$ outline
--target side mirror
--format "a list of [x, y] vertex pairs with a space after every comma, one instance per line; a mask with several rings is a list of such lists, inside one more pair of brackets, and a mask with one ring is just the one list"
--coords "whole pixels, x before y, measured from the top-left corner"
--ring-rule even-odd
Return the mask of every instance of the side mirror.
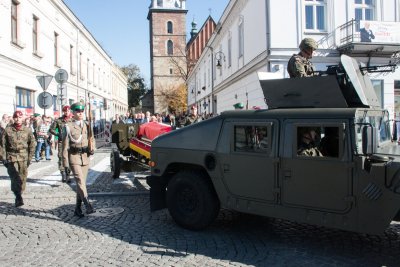
[[362, 128], [362, 153], [365, 155], [371, 155], [376, 152], [376, 129], [369, 124], [368, 125], [364, 125]]

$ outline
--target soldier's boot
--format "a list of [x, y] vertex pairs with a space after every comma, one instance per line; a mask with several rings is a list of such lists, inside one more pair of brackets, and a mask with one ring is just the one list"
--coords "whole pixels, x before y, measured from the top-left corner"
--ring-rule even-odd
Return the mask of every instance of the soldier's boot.
[[95, 211], [90, 202], [89, 203], [89, 199], [86, 197], [87, 198], [83, 198], [83, 202], [85, 206], [86, 212], [88, 214], [94, 213]]
[[62, 182], [65, 183], [67, 182], [67, 176], [66, 172], [62, 171], [61, 170]]
[[24, 205], [23, 199], [21, 195], [22, 194], [16, 194], [15, 205], [15, 207], [19, 207]]
[[65, 167], [66, 179], [66, 183], [71, 183], [70, 174], [71, 174], [71, 170], [67, 167]]
[[76, 201], [76, 205], [74, 213], [74, 215], [80, 218], [84, 217], [84, 215], [82, 211], [82, 201], [79, 195], [77, 195]]

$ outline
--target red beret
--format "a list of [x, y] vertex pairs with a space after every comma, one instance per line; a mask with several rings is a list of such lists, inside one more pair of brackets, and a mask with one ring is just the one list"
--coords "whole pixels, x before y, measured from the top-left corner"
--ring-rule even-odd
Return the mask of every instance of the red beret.
[[68, 110], [70, 110], [70, 106], [67, 105], [63, 107], [62, 110], [64, 112]]
[[13, 115], [13, 118], [22, 117], [23, 117], [23, 113], [20, 111], [15, 111]]

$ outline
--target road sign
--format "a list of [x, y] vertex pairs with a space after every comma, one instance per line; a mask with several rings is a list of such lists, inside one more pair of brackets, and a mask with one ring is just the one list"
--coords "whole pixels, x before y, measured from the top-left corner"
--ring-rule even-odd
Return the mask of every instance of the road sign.
[[48, 87], [53, 77], [54, 76], [48, 75], [44, 75], [40, 76], [36, 76], [36, 77], [40, 84], [43, 90], [46, 90]]
[[59, 69], [55, 74], [55, 80], [58, 81], [56, 82], [61, 84], [64, 83], [68, 80], [68, 75], [67, 71], [63, 69]]
[[52, 107], [53, 101], [53, 97], [50, 93], [46, 92], [39, 93], [37, 101], [40, 108], [45, 109], [50, 109], [48, 108]]

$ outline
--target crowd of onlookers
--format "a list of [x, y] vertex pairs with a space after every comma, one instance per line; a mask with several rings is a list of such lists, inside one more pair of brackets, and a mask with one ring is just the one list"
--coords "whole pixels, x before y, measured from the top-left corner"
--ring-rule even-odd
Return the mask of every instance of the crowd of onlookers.
[[[32, 130], [37, 142], [34, 160], [38, 162], [43, 159], [49, 161], [51, 160], [52, 150], [57, 149], [58, 139], [58, 135], [52, 135], [50, 132], [50, 128], [52, 123], [54, 119], [52, 117], [36, 113], [28, 117], [27, 115], [24, 121], [24, 125]], [[4, 113], [0, 122], [0, 135], [7, 126], [14, 123], [12, 117]]]
[[198, 117], [200, 119], [197, 121], [205, 120], [209, 118], [213, 117], [213, 114], [197, 114], [197, 108], [191, 108], [190, 112], [186, 113], [185, 112], [167, 113], [167, 112], [151, 114], [149, 111], [144, 112], [133, 113], [129, 113], [122, 115], [116, 114], [112, 123], [138, 123], [157, 122], [166, 124], [170, 125], [174, 127], [180, 127], [184, 126], [184, 123], [187, 117], [192, 116]]

